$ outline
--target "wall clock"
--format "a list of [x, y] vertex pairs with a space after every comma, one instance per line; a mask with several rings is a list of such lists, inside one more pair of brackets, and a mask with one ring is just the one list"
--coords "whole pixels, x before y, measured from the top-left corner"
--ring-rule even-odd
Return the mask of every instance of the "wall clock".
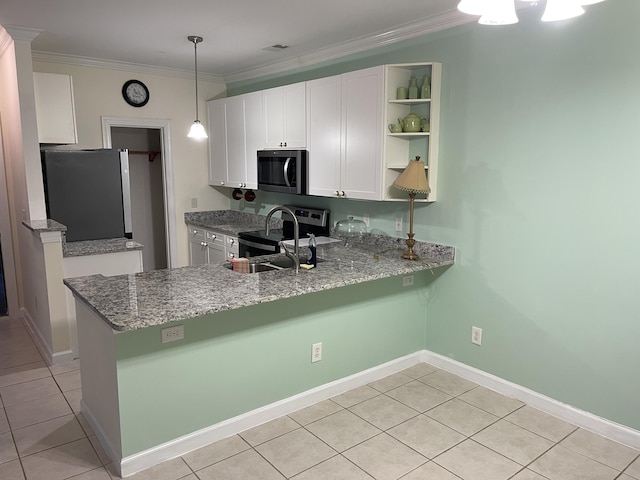
[[143, 82], [133, 79], [124, 83], [122, 90], [123, 97], [128, 104], [134, 107], [142, 107], [148, 103], [150, 96], [147, 86]]

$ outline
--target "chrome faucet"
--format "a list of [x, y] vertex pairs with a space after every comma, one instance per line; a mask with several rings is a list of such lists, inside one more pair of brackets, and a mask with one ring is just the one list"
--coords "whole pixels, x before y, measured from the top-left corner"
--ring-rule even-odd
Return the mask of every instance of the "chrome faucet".
[[270, 229], [269, 222], [273, 214], [278, 211], [282, 211], [283, 213], [287, 213], [293, 218], [294, 226], [294, 249], [292, 253], [282, 241], [278, 243], [284, 250], [287, 257], [291, 258], [294, 264], [295, 271], [296, 275], [299, 271], [299, 267], [300, 263], [299, 258], [299, 222], [294, 212], [289, 208], [285, 206], [275, 206], [267, 214], [265, 223], [266, 235], [268, 235]]

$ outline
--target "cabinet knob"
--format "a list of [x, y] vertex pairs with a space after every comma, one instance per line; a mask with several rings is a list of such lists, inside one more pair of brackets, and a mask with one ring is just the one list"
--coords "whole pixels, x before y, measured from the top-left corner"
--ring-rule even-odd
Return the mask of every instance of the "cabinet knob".
[[229, 253], [228, 257], [231, 258], [235, 258], [235, 254], [233, 253]]
[[220, 185], [225, 185], [225, 183], [226, 182], [222, 181], [221, 180]]
[[232, 244], [234, 244], [235, 240], [236, 239], [229, 239], [229, 243]]
[[214, 233], [213, 235], [212, 233], [211, 238], [215, 240], [217, 237]]
[[199, 232], [197, 230], [193, 230], [193, 232], [191, 232], [195, 235]]
[[340, 196], [345, 197], [346, 195], [344, 191], [341, 191]]
[[335, 195], [338, 196], [340, 196], [340, 192], [339, 191], [335, 191]]

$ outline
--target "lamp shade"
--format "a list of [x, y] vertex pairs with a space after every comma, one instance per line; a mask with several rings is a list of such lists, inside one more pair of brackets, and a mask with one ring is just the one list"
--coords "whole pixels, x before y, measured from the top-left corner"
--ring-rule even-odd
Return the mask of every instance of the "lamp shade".
[[425, 170], [425, 163], [419, 160], [418, 156], [415, 160], [410, 160], [407, 166], [397, 179], [393, 182], [393, 186], [399, 189], [412, 193], [429, 193], [431, 190], [427, 178]]
[[506, 25], [518, 23], [518, 19], [516, 14], [514, 0], [485, 0], [485, 9], [481, 17], [477, 22], [484, 25]]
[[198, 139], [204, 139], [209, 138], [204, 127], [200, 121], [196, 120], [191, 126], [188, 136], [189, 138]]
[[563, 20], [575, 17], [583, 14], [585, 11], [578, 0], [547, 0], [546, 7], [541, 20], [546, 22]]
[[483, 15], [486, 10], [486, 3], [481, 0], [461, 0], [457, 7], [458, 10], [464, 13], [472, 15]]

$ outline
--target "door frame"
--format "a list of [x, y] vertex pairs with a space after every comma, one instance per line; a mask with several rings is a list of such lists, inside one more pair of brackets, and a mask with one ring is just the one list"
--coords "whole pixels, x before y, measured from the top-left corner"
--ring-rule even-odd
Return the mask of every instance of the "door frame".
[[101, 116], [103, 143], [104, 148], [112, 148], [111, 127], [117, 127], [151, 129], [160, 129], [161, 156], [163, 180], [163, 188], [165, 223], [165, 230], [167, 250], [167, 262], [169, 269], [178, 266], [177, 247], [175, 205], [174, 172], [171, 152], [170, 129], [170, 120], [160, 119], [132, 118]]

